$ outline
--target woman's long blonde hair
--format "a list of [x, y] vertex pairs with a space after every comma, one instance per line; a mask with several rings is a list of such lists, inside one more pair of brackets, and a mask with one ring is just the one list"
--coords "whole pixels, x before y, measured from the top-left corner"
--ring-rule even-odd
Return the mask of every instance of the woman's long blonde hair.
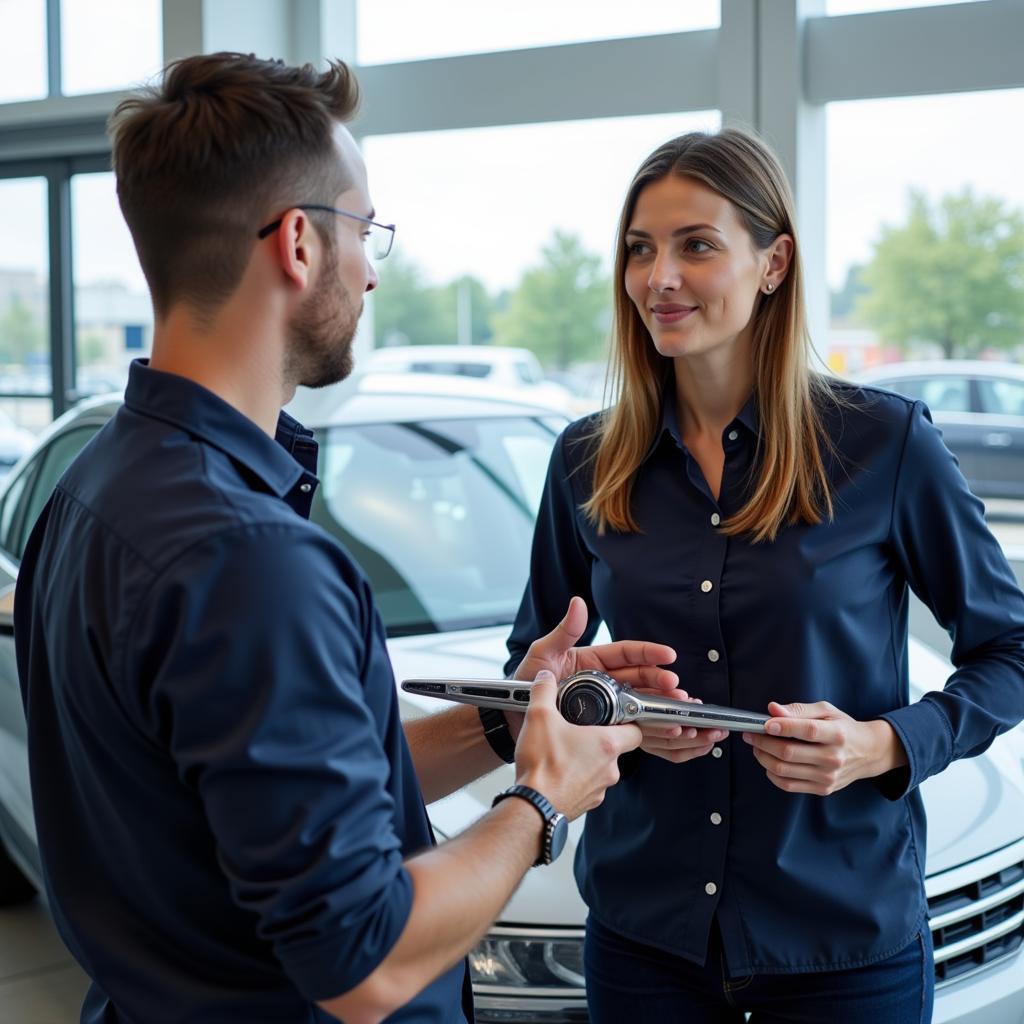
[[753, 315], [753, 348], [755, 391], [760, 414], [759, 470], [747, 505], [723, 523], [722, 530], [730, 535], [747, 534], [755, 541], [774, 540], [782, 525], [800, 521], [814, 524], [832, 516], [832, 499], [821, 450], [830, 448], [817, 409], [827, 390], [822, 379], [809, 368], [810, 346], [805, 320], [802, 279], [791, 192], [782, 168], [767, 146], [751, 135], [733, 128], [713, 134], [688, 133], [663, 144], [644, 161], [631, 183], [619, 221], [614, 276], [614, 302], [610, 386], [618, 402], [598, 420], [592, 495], [582, 508], [601, 533], [609, 527], [622, 532], [639, 532], [629, 504], [634, 477], [660, 426], [661, 408], [666, 389], [674, 385], [673, 360], [659, 355], [624, 285], [627, 251], [625, 239], [639, 194], [648, 185], [672, 174], [695, 179], [732, 202], [758, 250], [765, 250], [781, 234], [791, 234], [795, 245], [788, 273], [773, 295], [759, 295]]

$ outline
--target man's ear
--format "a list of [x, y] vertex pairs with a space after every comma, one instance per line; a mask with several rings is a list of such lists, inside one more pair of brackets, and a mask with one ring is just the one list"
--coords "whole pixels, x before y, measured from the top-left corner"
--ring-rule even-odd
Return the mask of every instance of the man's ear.
[[281, 269], [286, 278], [299, 290], [305, 290], [310, 284], [313, 263], [318, 251], [319, 241], [316, 231], [309, 217], [304, 211], [294, 208], [284, 215], [280, 227], [276, 233], [277, 251]]

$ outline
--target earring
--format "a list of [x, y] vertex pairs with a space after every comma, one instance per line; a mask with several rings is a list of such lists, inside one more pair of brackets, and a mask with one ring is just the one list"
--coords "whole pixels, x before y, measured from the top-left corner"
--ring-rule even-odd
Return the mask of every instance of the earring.
[[766, 284], [765, 289], [767, 293], [771, 293], [775, 287], [773, 283], [770, 282]]

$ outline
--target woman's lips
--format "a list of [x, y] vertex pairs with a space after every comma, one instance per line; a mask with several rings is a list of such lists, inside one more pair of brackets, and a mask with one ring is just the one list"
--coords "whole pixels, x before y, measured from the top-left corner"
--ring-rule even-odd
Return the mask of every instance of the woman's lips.
[[659, 324], [670, 324], [678, 322], [684, 319], [697, 310], [696, 307], [692, 307], [673, 304], [657, 304], [652, 309], [655, 318]]

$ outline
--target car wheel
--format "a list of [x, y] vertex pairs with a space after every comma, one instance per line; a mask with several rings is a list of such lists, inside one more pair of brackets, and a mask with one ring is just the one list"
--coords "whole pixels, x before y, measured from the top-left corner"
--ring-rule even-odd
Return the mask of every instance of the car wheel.
[[36, 894], [36, 889], [15, 863], [8, 855], [5, 849], [0, 844], [0, 906], [12, 906], [24, 903], [32, 899]]

